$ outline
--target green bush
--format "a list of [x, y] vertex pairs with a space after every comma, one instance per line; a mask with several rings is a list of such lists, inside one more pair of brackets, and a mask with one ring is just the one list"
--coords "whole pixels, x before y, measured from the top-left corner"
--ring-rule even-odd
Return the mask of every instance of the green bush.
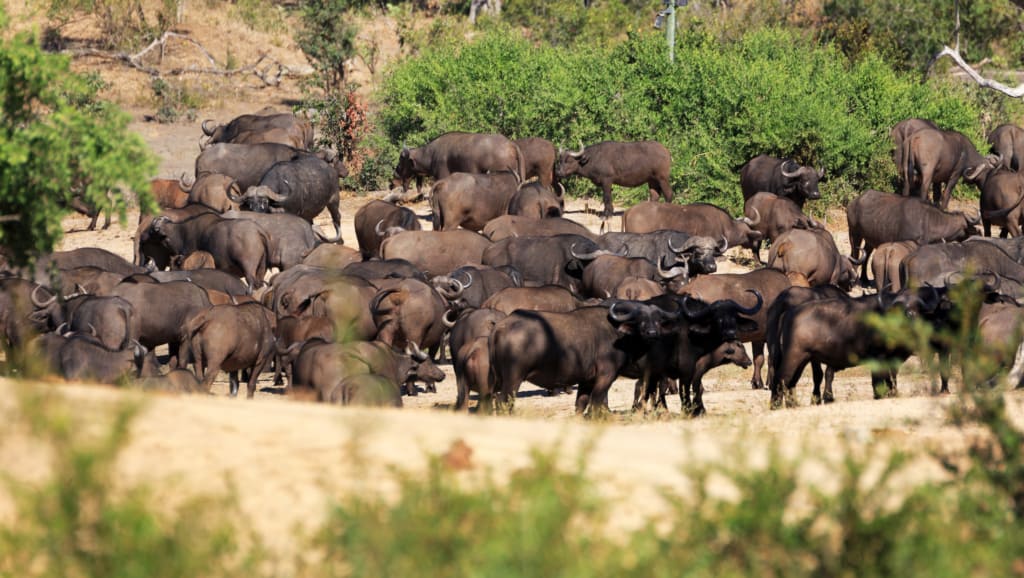
[[[736, 42], [723, 44], [711, 33], [697, 29], [679, 34], [675, 65], [668, 64], [663, 36], [655, 33], [634, 33], [613, 48], [585, 45], [563, 48], [533, 43], [517, 31], [492, 23], [475, 40], [446, 42], [395, 66], [381, 88], [377, 132], [390, 142], [418, 146], [443, 133], [455, 130], [502, 133], [514, 138], [539, 135], [567, 148], [603, 140], [660, 140], [673, 154], [672, 186], [683, 202], [709, 201], [737, 211], [741, 205], [737, 170], [758, 153], [790, 157], [824, 169], [829, 179], [823, 187], [826, 203], [839, 203], [865, 188], [890, 189], [895, 170], [891, 161], [890, 127], [903, 118], [925, 115], [945, 127], [963, 131], [978, 143], [983, 143], [982, 115], [973, 88], [936, 79], [922, 85], [917, 78], [898, 73], [879, 56], [867, 52], [853, 65], [835, 48], [818, 46], [811, 36], [783, 29], [766, 29], [746, 34]], [[646, 197], [646, 190], [617, 191], [618, 201], [629, 203]], [[593, 186], [575, 181], [569, 190], [591, 194]]]

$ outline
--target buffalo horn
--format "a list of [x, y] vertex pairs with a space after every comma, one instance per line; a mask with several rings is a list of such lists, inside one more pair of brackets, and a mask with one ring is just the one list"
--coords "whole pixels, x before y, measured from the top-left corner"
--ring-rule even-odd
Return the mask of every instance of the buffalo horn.
[[727, 249], [728, 251], [729, 246], [727, 238], [724, 235], [722, 238], [722, 244], [720, 247], [719, 252], [724, 254]]
[[216, 127], [211, 124], [215, 122], [211, 119], [207, 119], [202, 122], [201, 127], [204, 134], [211, 137]]
[[465, 281], [460, 281], [462, 284], [464, 289], [471, 287], [473, 283], [473, 276], [467, 271], [463, 269], [458, 272], [465, 276]]
[[448, 329], [452, 329], [456, 324], [457, 318], [454, 320], [450, 319], [450, 314], [455, 313], [455, 309], [448, 309], [442, 316], [441, 321]]
[[675, 277], [682, 276], [687, 277], [689, 276], [688, 267], [688, 262], [683, 261], [683, 265], [674, 267], [667, 270], [663, 269], [662, 264], [662, 260], [659, 259], [657, 266], [658, 273], [662, 278], [669, 279], [674, 279]]
[[965, 217], [969, 225], [974, 226], [978, 225], [981, 221], [981, 217], [980, 215], [976, 217], [970, 217], [965, 214]]
[[[801, 166], [796, 163], [796, 161], [788, 160], [780, 166], [780, 169], [782, 176], [789, 179], [798, 177], [800, 173]], [[787, 171], [786, 166], [795, 166], [796, 168], [791, 171]]]
[[754, 220], [748, 217], [743, 217], [738, 220], [746, 224], [751, 227], [758, 225], [761, 221], [761, 216], [759, 212], [756, 208], [751, 208], [752, 212], [753, 212], [755, 216]]
[[686, 239], [682, 245], [683, 246], [678, 247], [673, 244], [673, 237], [669, 236], [667, 242], [669, 249], [675, 253], [679, 254], [699, 245], [695, 237], [691, 236]]
[[415, 360], [422, 363], [428, 359], [427, 353], [422, 350], [415, 342], [409, 341], [404, 352]]
[[187, 192], [191, 192], [192, 187], [196, 183], [194, 177], [189, 181], [186, 174], [182, 173], [179, 179], [179, 187], [182, 191]]
[[744, 308], [737, 305], [737, 311], [742, 314], [747, 315], [752, 315], [760, 311], [763, 305], [764, 301], [762, 294], [755, 289], [749, 289], [745, 292], [753, 293], [757, 301], [755, 305], [749, 308]]
[[465, 286], [459, 281], [449, 276], [437, 276], [432, 279], [432, 283], [438, 291], [448, 300], [453, 300], [458, 299], [465, 290]]
[[288, 195], [283, 195], [274, 191], [268, 187], [260, 184], [259, 186], [251, 187], [246, 191], [246, 196], [264, 196], [275, 202], [280, 202], [285, 201], [288, 197]]
[[623, 323], [630, 320], [636, 316], [636, 309], [632, 306], [626, 305], [626, 312], [617, 312], [616, 308], [624, 305], [624, 302], [620, 301], [615, 301], [609, 308], [609, 317], [618, 322]]
[[63, 330], [68, 326], [67, 322], [62, 322], [57, 328], [55, 331], [56, 334], [61, 336], [66, 337], [72, 333], [70, 332], [65, 333]]
[[556, 183], [557, 187], [560, 191], [555, 194], [560, 197], [564, 197], [566, 191], [564, 185], [563, 186], [560, 182]]
[[863, 265], [867, 258], [867, 254], [866, 253], [859, 258], [860, 259], [855, 259], [851, 254], [848, 258], [852, 265], [858, 266]]
[[599, 249], [593, 252], [580, 254], [575, 251], [575, 243], [570, 246], [570, 253], [574, 258], [582, 260], [592, 260], [599, 256], [604, 255], [609, 253], [604, 250]]
[[255, 195], [254, 190], [257, 187], [250, 187], [245, 193], [241, 193], [240, 188], [236, 186], [237, 187], [229, 187], [226, 192], [227, 195], [230, 200], [235, 203], [242, 203], [245, 199]]
[[388, 312], [386, 311], [379, 310], [379, 306], [382, 300], [391, 294], [399, 292], [400, 290], [395, 288], [391, 288], [380, 291], [373, 299], [370, 304], [370, 310], [373, 315], [377, 315]]
[[579, 151], [575, 152], [568, 152], [569, 155], [575, 158], [577, 158], [581, 157], [584, 153], [585, 147], [580, 139], [579, 144], [580, 142], [580, 147]]
[[95, 327], [90, 323], [87, 323], [88, 328], [89, 326], [89, 331], [92, 336], [95, 337], [97, 336], [97, 331]]
[[[711, 312], [711, 308], [706, 304], [695, 298], [687, 294], [682, 296], [680, 303], [682, 313], [691, 320], [696, 321], [700, 320], [707, 316]], [[700, 305], [697, 309], [692, 308], [695, 301]]]
[[55, 294], [49, 299], [46, 302], [42, 301], [37, 297], [36, 292], [44, 286], [41, 285], [36, 285], [30, 295], [30, 299], [35, 307], [40, 309], [45, 308], [53, 304], [57, 299], [57, 295]]

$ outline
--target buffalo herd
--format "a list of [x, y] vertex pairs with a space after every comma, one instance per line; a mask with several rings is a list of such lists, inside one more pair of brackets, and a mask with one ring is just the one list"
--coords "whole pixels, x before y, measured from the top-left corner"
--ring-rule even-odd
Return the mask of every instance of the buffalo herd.
[[[551, 391], [576, 388], [576, 412], [591, 415], [607, 411], [608, 391], [619, 377], [635, 378], [634, 409], [666, 408], [666, 395], [678, 391], [684, 413], [704, 414], [702, 376], [725, 362], [752, 368], [751, 388], [770, 389], [771, 408], [794, 405], [794, 388], [808, 363], [812, 367], [814, 403], [831, 402], [833, 373], [873, 359], [871, 379], [876, 398], [895, 394], [897, 364], [916, 352], [884, 338], [864, 314], [900, 311], [943, 329], [954, 323], [948, 288], [973, 275], [984, 279], [985, 302], [978, 317], [982, 338], [1010, 361], [1017, 347], [1024, 285], [1022, 130], [1009, 124], [996, 128], [990, 138], [991, 154], [984, 157], [965, 136], [923, 119], [905, 119], [891, 130], [899, 193], [866, 190], [846, 206], [851, 254], [843, 255], [822, 222], [804, 213], [805, 202], [820, 199], [824, 170], [787, 158], [757, 155], [737, 172], [745, 210], [738, 218], [712, 203], [673, 204], [670, 152], [658, 141], [602, 142], [562, 151], [543, 138], [510, 139], [500, 134], [449, 132], [419, 147], [401, 147], [392, 183], [405, 191], [414, 178], [418, 193], [429, 176], [429, 218], [398, 204], [405, 194], [367, 201], [353, 214], [357, 250], [341, 239], [339, 182], [348, 170], [334, 153], [316, 150], [310, 122], [290, 113], [259, 111], [220, 125], [205, 121], [194, 177], [151, 182], [161, 213], [140, 216], [131, 262], [100, 248], [85, 248], [42, 255], [31, 268], [9, 266], [0, 280], [0, 325], [8, 360], [24, 351], [44, 371], [64, 377], [112, 383], [135, 381], [146, 388], [208, 393], [219, 372], [227, 372], [232, 396], [243, 379], [252, 398], [261, 374], [272, 371], [283, 395], [332, 403], [401, 406], [403, 396], [434, 392], [445, 375], [436, 364], [451, 362], [457, 381], [456, 409], [468, 409], [473, 391], [479, 412], [509, 411], [524, 380]], [[602, 221], [613, 215], [612, 186], [649, 187], [652, 198], [624, 210], [621, 231], [598, 234], [563, 215], [563, 182], [575, 176], [590, 181], [603, 192]], [[961, 178], [981, 190], [980, 215], [948, 210], [950, 192]], [[744, 273], [717, 273], [717, 262], [732, 247], [749, 249], [758, 268]], [[312, 221], [326, 209], [334, 232], [326, 235]], [[1002, 228], [1001, 238], [990, 237], [992, 224]]]

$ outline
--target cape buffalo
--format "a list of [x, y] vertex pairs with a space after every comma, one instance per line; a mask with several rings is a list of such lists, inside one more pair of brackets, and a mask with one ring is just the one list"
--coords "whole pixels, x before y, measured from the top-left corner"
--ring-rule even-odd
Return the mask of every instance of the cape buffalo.
[[522, 177], [523, 181], [536, 177], [541, 185], [548, 187], [554, 186], [554, 169], [557, 153], [553, 144], [548, 140], [537, 137], [531, 137], [514, 140], [515, 144], [519, 147], [524, 159], [524, 170]]
[[[963, 133], [934, 129], [922, 129], [910, 135], [903, 143], [903, 159], [904, 165], [901, 169], [904, 181], [903, 196], [910, 196], [915, 182], [919, 185], [918, 194], [922, 199], [926, 199], [930, 189], [933, 196], [933, 202], [945, 210], [948, 206], [953, 188], [961, 177], [974, 184], [983, 173], [1000, 163], [998, 157], [994, 156], [987, 158], [981, 156], [971, 141]], [[919, 175], [919, 180], [915, 181], [915, 175]]]
[[1022, 203], [1024, 199], [1024, 174], [1005, 170], [999, 170], [988, 176], [981, 187], [980, 207], [984, 233], [985, 236], [991, 236], [991, 225], [999, 225], [1002, 229], [1000, 237], [1018, 237], [1022, 235], [1022, 221], [1024, 221], [1024, 207]]
[[740, 182], [744, 200], [749, 199], [757, 193], [766, 192], [787, 198], [795, 203], [801, 210], [806, 200], [820, 199], [819, 181], [824, 175], [822, 170], [801, 165], [793, 160], [773, 157], [765, 155], [759, 155], [746, 163], [740, 170]]
[[384, 238], [402, 231], [422, 230], [418, 217], [411, 209], [380, 200], [371, 200], [358, 209], [354, 216], [354, 228], [359, 249], [364, 259], [380, 258], [379, 248]]
[[863, 263], [853, 261], [840, 253], [831, 234], [827, 231], [819, 229], [791, 229], [783, 234], [773, 243], [766, 266], [786, 272], [795, 271], [801, 273], [812, 287], [827, 284], [836, 285], [845, 290], [850, 291], [857, 279], [855, 266]]
[[521, 176], [525, 173], [524, 159], [520, 150], [513, 141], [500, 134], [486, 134], [459, 132], [449, 132], [438, 137], [423, 146], [414, 148], [403, 147], [394, 171], [393, 184], [407, 190], [409, 180], [415, 176], [417, 192], [421, 189], [423, 176], [430, 176], [436, 181], [444, 178], [455, 172], [474, 173], [501, 172], [513, 172]]
[[[773, 242], [781, 235], [791, 229], [809, 229], [813, 228], [824, 229], [824, 225], [813, 218], [802, 213], [799, 206], [789, 198], [766, 192], [760, 192], [746, 199], [744, 207], [744, 215], [754, 223], [753, 228], [762, 234], [765, 240]], [[761, 241], [757, 241], [752, 249], [756, 263], [761, 264], [760, 253]]]
[[225, 125], [214, 126], [212, 119], [203, 121], [201, 128], [208, 139], [205, 144], [228, 143], [259, 143], [263, 142], [280, 143], [299, 149], [308, 150], [313, 144], [313, 127], [308, 120], [298, 118], [291, 113], [262, 114], [248, 114], [238, 116]]
[[671, 202], [673, 193], [669, 180], [671, 168], [671, 155], [663, 145], [656, 141], [623, 142], [606, 141], [582, 147], [577, 151], [563, 151], [559, 156], [554, 175], [561, 180], [574, 175], [587, 179], [602, 189], [604, 208], [602, 216], [606, 220], [613, 215], [612, 196], [612, 185], [635, 187], [645, 184], [663, 198], [665, 202]]
[[1014, 171], [1020, 171], [1024, 163], [1024, 129], [1011, 124], [1004, 124], [995, 128], [988, 136], [988, 142], [991, 146], [991, 152], [1000, 157], [1000, 167]]
[[268, 366], [275, 352], [274, 332], [276, 319], [272, 311], [258, 303], [245, 303], [241, 305], [217, 305], [196, 314], [187, 321], [182, 329], [179, 368], [184, 368], [189, 357], [193, 358], [196, 374], [200, 379], [203, 388], [208, 392], [219, 370], [229, 372], [230, 394], [233, 398], [237, 393], [239, 384], [238, 370], [248, 370], [247, 398], [254, 398], [258, 377]]
[[623, 232], [645, 233], [661, 230], [672, 230], [684, 232], [696, 236], [709, 237], [713, 239], [724, 239], [726, 246], [742, 246], [752, 249], [764, 236], [753, 228], [759, 223], [746, 217], [734, 219], [723, 209], [711, 204], [701, 203], [682, 205], [644, 201], [628, 209], [623, 216]]
[[[923, 129], [940, 129], [935, 123], [929, 120], [917, 118], [910, 118], [899, 122], [890, 130], [890, 136], [894, 143], [893, 158], [897, 173], [902, 177], [905, 166], [903, 156], [903, 143], [913, 133]], [[903, 186], [901, 181], [898, 186]]]
[[495, 242], [509, 237], [524, 236], [550, 236], [562, 234], [571, 234], [580, 235], [589, 239], [594, 240], [598, 237], [582, 224], [563, 217], [557, 217], [541, 219], [514, 215], [505, 215], [494, 219], [487, 223], [482, 232], [486, 237]]

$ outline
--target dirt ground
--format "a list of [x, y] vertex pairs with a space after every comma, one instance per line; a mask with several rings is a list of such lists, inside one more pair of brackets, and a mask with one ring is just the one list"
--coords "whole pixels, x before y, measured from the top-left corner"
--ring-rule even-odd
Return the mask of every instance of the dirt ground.
[[[628, 527], [660, 512], [662, 487], [683, 493], [687, 483], [679, 468], [691, 462], [744, 460], [756, 467], [772, 449], [781, 448], [790, 455], [804, 449], [820, 463], [809, 471], [808, 482], [828, 486], [831, 463], [847, 451], [866, 451], [872, 448], [961, 448], [971, 434], [948, 424], [947, 407], [955, 398], [933, 396], [928, 381], [912, 358], [900, 372], [900, 397], [873, 401], [867, 372], [858, 368], [840, 373], [835, 382], [836, 403], [810, 407], [809, 375], [798, 388], [800, 408], [769, 412], [767, 391], [749, 389], [750, 371], [731, 366], [715, 369], [705, 377], [707, 416], [697, 419], [680, 417], [678, 397], [670, 399], [668, 414], [647, 416], [630, 413], [633, 382], [621, 378], [612, 388], [609, 401], [613, 418], [594, 424], [573, 415], [573, 394], [552, 396], [526, 383], [511, 416], [479, 416], [454, 413], [455, 385], [450, 364], [442, 366], [449, 377], [437, 385], [437, 392], [405, 397], [402, 410], [362, 410], [323, 406], [284, 398], [265, 375], [255, 401], [228, 398], [226, 380], [218, 380], [212, 396], [146, 395], [143, 412], [134, 423], [132, 440], [119, 462], [124, 484], [150, 483], [172, 502], [184, 495], [216, 494], [235, 487], [242, 512], [269, 550], [287, 557], [296, 554], [304, 533], [312, 531], [323, 519], [330, 498], [343, 491], [392, 491], [388, 467], [422, 468], [428, 455], [442, 455], [459, 439], [470, 447], [469, 475], [492, 472], [499, 476], [527, 464], [531, 448], [559, 448], [567, 460], [586, 450], [589, 472], [616, 506], [613, 524]], [[131, 126], [160, 158], [159, 178], [192, 173], [202, 118], [223, 120], [270, 105], [285, 110], [298, 94], [294, 85], [223, 92], [192, 120], [167, 125], [144, 121], [153, 104], [139, 96], [146, 82], [137, 75], [106, 64], [103, 75], [114, 83], [112, 96], [128, 106], [134, 120]], [[288, 40], [248, 35], [199, 35], [223, 25], [222, 21], [187, 15], [185, 28], [202, 39], [218, 57], [230, 47], [223, 44], [231, 36], [239, 62], [249, 62], [257, 42], [269, 41], [277, 58], [300, 70], [305, 64]], [[130, 214], [127, 223], [98, 231], [86, 232], [86, 217], [67, 217], [61, 250], [96, 245], [130, 259], [136, 214]], [[31, 479], [46, 470], [44, 458], [20, 432], [0, 430], [0, 463], [4, 472]], [[81, 415], [91, 419], [126, 399], [139, 399], [141, 394], [100, 386], [61, 384], [56, 389]], [[569, 201], [567, 216], [598, 230], [600, 220], [588, 210], [600, 206], [598, 198]], [[370, 197], [345, 192], [342, 202], [344, 240], [355, 243], [352, 220], [355, 210]], [[751, 254], [733, 248], [719, 268], [724, 272], [747, 270]], [[392, 25], [382, 19], [371, 32], [385, 38], [381, 45], [385, 53], [396, 52]], [[842, 213], [832, 214], [827, 219], [841, 249], [848, 252]], [[0, 381], [0, 415], [12, 411], [12, 383]], [[942, 476], [934, 463], [921, 463], [909, 481]], [[1008, 393], [1012, 414], [1024, 422], [1024, 392]], [[10, 515], [10, 504], [0, 496], [0, 519]], [[426, 218], [428, 207], [423, 202], [411, 208]], [[322, 227], [330, 224], [325, 213], [316, 220]], [[616, 216], [609, 225], [618, 231], [621, 216]], [[75, 61], [78, 68], [98, 65]], [[17, 25], [22, 12], [11, 11]]]

